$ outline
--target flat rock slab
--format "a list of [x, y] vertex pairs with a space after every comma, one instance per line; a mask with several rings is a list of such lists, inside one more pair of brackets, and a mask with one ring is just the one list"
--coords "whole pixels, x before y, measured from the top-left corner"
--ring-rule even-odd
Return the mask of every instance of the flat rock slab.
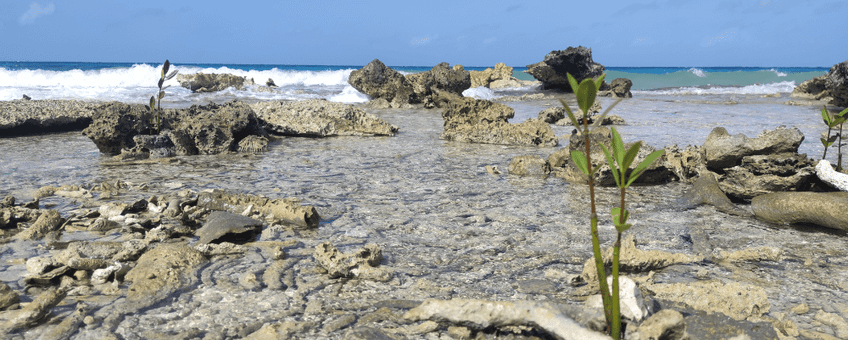
[[14, 100], [10, 101], [0, 101], [0, 137], [9, 137], [32, 134], [81, 130], [90, 125], [95, 109], [102, 103], [73, 100]]
[[826, 193], [814, 192], [779, 192], [753, 197], [751, 206], [755, 216], [760, 219], [769, 222], [782, 224], [801, 223], [808, 223], [833, 229], [848, 230], [848, 192], [830, 192]]
[[236, 237], [240, 235], [249, 234], [254, 235], [261, 231], [263, 222], [252, 218], [233, 213], [222, 211], [214, 211], [209, 214], [207, 222], [194, 234], [200, 237], [198, 244], [206, 244], [228, 235]]

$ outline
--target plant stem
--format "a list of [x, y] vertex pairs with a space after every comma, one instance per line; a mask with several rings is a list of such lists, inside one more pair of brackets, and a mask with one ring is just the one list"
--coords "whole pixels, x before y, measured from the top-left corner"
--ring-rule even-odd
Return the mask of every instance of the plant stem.
[[[825, 145], [824, 148], [823, 157], [822, 155], [822, 160], [826, 159], [826, 154], [828, 147], [828, 145]], [[831, 128], [832, 127], [828, 126], [828, 131], [826, 137], [826, 139], [829, 139], [830, 137]]]
[[610, 334], [613, 339], [620, 339], [621, 321], [620, 312], [619, 289], [619, 282], [618, 278], [619, 274], [619, 263], [621, 243], [621, 237], [622, 233], [618, 231], [616, 240], [614, 247], [612, 269], [612, 290], [611, 294], [612, 314], [612, 326], [611, 324]]
[[839, 127], [838, 149], [837, 162], [837, 166], [836, 170], [841, 172], [842, 168], [841, 166], [842, 156], [841, 148], [842, 142], [842, 130], [843, 124], [840, 124]]
[[598, 220], [595, 201], [593, 168], [591, 160], [591, 155], [589, 131], [585, 112], [584, 115], [583, 123], [584, 127], [584, 140], [586, 156], [589, 171], [588, 178], [588, 183], [590, 192], [591, 212], [591, 229], [593, 250], [599, 283], [599, 287], [601, 292], [604, 309], [605, 317], [607, 321], [608, 329], [612, 330], [613, 316], [612, 303], [609, 288], [606, 281], [606, 277], [604, 261], [600, 246], [598, 227]]

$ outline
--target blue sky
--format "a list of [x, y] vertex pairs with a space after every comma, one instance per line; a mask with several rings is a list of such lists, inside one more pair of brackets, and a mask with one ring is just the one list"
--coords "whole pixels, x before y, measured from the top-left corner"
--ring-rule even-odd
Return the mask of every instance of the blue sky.
[[848, 59], [848, 29], [843, 28], [848, 14], [848, 2], [843, 0], [801, 1], [777, 0], [723, 1], [512, 1], [322, 1], [140, 1], [106, 0], [98, 1], [2, 0], [0, 6], [0, 61], [59, 61], [160, 62], [166, 58], [176, 63], [205, 63], [363, 65], [376, 58], [391, 66], [432, 66], [442, 61], [469, 66], [490, 66], [501, 61], [516, 67], [541, 61], [547, 52], [580, 45], [592, 48], [594, 60], [607, 66], [802, 66], [828, 67]]

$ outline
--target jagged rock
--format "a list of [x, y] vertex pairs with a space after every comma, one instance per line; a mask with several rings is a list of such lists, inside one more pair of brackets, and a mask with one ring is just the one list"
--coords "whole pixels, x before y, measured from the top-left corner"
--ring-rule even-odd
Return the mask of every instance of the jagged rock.
[[65, 220], [61, 216], [57, 210], [44, 210], [30, 227], [15, 235], [15, 239], [22, 240], [36, 240], [44, 238], [49, 233], [58, 230], [59, 228]]
[[324, 137], [331, 136], [392, 136], [398, 131], [397, 127], [388, 123], [372, 114], [367, 113], [361, 109], [352, 105], [317, 99], [292, 102], [281, 101], [261, 102], [251, 105], [251, 106], [268, 130], [275, 134], [290, 136]]
[[31, 302], [24, 307], [13, 314], [0, 329], [0, 331], [9, 332], [24, 328], [33, 326], [46, 317], [51, 312], [53, 308], [63, 300], [67, 294], [68, 288], [64, 286], [62, 287], [51, 287], [40, 294]]
[[581, 46], [577, 47], [569, 47], [565, 50], [553, 51], [546, 55], [543, 61], [535, 64], [527, 65], [528, 69], [526, 72], [532, 75], [533, 77], [542, 82], [543, 89], [556, 89], [568, 92], [572, 92], [572, 90], [566, 74], [571, 74], [578, 82], [588, 78], [595, 78], [603, 74], [604, 70], [604, 66], [592, 60], [591, 49]]
[[[130, 149], [135, 146], [133, 136], [155, 132], [155, 114], [146, 105], [136, 104], [128, 104], [117, 102], [109, 102], [95, 108], [91, 124], [83, 130], [83, 134], [91, 139], [102, 153], [113, 155], [120, 153], [122, 149]], [[165, 110], [161, 111], [161, 125], [163, 129], [169, 129], [177, 114], [175, 110]]]
[[751, 201], [751, 207], [756, 217], [769, 222], [782, 224], [793, 223], [809, 223], [833, 229], [848, 230], [848, 214], [844, 214], [848, 209], [848, 192], [831, 192], [827, 193], [815, 192], [776, 192], [755, 197]]
[[615, 78], [609, 85], [609, 90], [599, 91], [597, 95], [605, 97], [626, 98], [632, 98], [632, 94], [630, 90], [632, 86], [632, 81], [626, 78]]
[[355, 252], [350, 254], [343, 254], [334, 246], [329, 242], [323, 242], [315, 247], [314, 257], [318, 264], [327, 271], [330, 278], [355, 277], [379, 281], [388, 281], [391, 277], [391, 273], [382, 269], [378, 268], [383, 259], [381, 249], [375, 245], [371, 244], [366, 245]]
[[833, 187], [842, 191], [848, 191], [848, 174], [843, 173], [835, 171], [831, 165], [827, 160], [820, 160], [815, 168], [817, 177], [824, 182]]
[[455, 65], [452, 69], [447, 62], [443, 62], [433, 67], [430, 71], [406, 75], [407, 81], [411, 84], [414, 92], [414, 97], [420, 100], [428, 96], [433, 95], [435, 90], [461, 95], [463, 91], [471, 87], [470, 73], [464, 69], [461, 65]]
[[412, 102], [417, 102], [414, 93], [412, 84], [400, 73], [388, 67], [377, 59], [375, 59], [361, 69], [352, 71], [348, 79], [348, 83], [358, 91], [367, 95], [373, 99], [384, 98], [390, 103], [405, 104]]
[[748, 200], [756, 196], [773, 192], [796, 191], [802, 191], [810, 189], [815, 173], [812, 163], [806, 156], [793, 153], [783, 153], [779, 154], [748, 156], [743, 157], [740, 165], [724, 169], [724, 174], [719, 177], [719, 186], [726, 194], [742, 200]]
[[539, 113], [538, 118], [540, 120], [550, 124], [556, 123], [561, 120], [566, 119], [567, 114], [564, 108], [554, 106], [556, 107], [550, 107], [543, 110]]
[[765, 131], [756, 138], [749, 138], [742, 134], [730, 135], [726, 129], [722, 127], [714, 128], [707, 138], [703, 146], [705, 153], [707, 167], [715, 171], [720, 171], [725, 168], [729, 168], [740, 164], [744, 156], [763, 155], [788, 152], [796, 153], [805, 136], [796, 128], [788, 129], [782, 126], [770, 131]]
[[444, 131], [441, 135], [442, 139], [461, 142], [510, 145], [545, 146], [556, 146], [559, 142], [549, 124], [532, 118], [520, 124], [511, 124], [507, 121], [514, 116], [514, 110], [505, 105], [489, 101], [470, 98], [457, 98], [448, 102], [442, 115], [444, 119]]
[[0, 101], [0, 137], [10, 137], [24, 135], [81, 130], [90, 125], [96, 108], [102, 104], [75, 100], [25, 100]]
[[318, 226], [320, 217], [313, 206], [300, 206], [300, 200], [291, 198], [283, 199], [270, 199], [266, 197], [244, 194], [231, 194], [221, 190], [213, 190], [201, 192], [197, 200], [197, 206], [205, 209], [227, 211], [239, 214], [250, 208], [263, 214], [268, 218], [278, 222], [289, 223], [308, 228], [314, 228]]
[[194, 233], [200, 238], [197, 244], [207, 244], [222, 239], [226, 236], [228, 240], [232, 239], [245, 240], [249, 241], [254, 239], [256, 235], [260, 233], [264, 222], [252, 218], [233, 213], [222, 211], [212, 211], [207, 218], [207, 222], [199, 229]]
[[268, 145], [269, 141], [267, 137], [261, 136], [250, 135], [243, 139], [238, 143], [238, 151], [244, 153], [259, 153], [264, 152], [268, 150]]
[[[184, 134], [192, 141], [194, 146], [199, 154], [218, 154], [230, 151], [235, 151], [239, 141], [250, 135], [264, 135], [264, 131], [251, 107], [247, 104], [235, 101], [231, 101], [221, 105], [213, 103], [206, 105], [194, 105], [189, 108], [186, 113], [179, 121], [174, 130]], [[183, 149], [192, 149], [184, 146]], [[170, 139], [177, 144], [176, 140]]]
[[486, 87], [494, 89], [501, 88], [518, 87], [530, 85], [532, 82], [519, 80], [513, 76], [513, 68], [503, 63], [497, 63], [494, 68], [488, 68], [482, 71], [470, 71], [471, 83], [470, 88], [481, 87]]
[[492, 327], [514, 326], [519, 325], [532, 327], [545, 332], [557, 339], [566, 340], [572, 339], [576, 340], [611, 339], [607, 336], [591, 329], [586, 328], [567, 315], [564, 306], [542, 302], [530, 301], [496, 301], [456, 299], [450, 300], [440, 300], [430, 299], [405, 313], [403, 317], [408, 320], [415, 321], [430, 320], [440, 322], [449, 322], [480, 330]]
[[20, 303], [20, 298], [18, 293], [13, 290], [4, 282], [0, 282], [0, 311], [4, 310], [9, 307]]
[[[579, 151], [585, 154], [585, 142], [583, 136], [579, 133], [573, 133], [570, 138], [568, 146], [555, 152], [548, 157], [548, 162], [552, 168], [552, 172], [557, 176], [576, 183], [587, 183], [586, 175], [581, 172], [574, 163], [570, 155], [572, 151]], [[606, 186], [614, 186], [615, 182], [612, 171], [607, 162], [601, 144], [605, 145], [611, 151], [612, 131], [605, 127], [598, 127], [591, 130], [589, 135], [592, 167], [600, 166], [593, 178], [595, 185]], [[664, 160], [665, 155], [648, 167], [634, 183], [649, 184], [662, 184], [678, 179]], [[642, 144], [631, 167], [632, 170], [652, 152], [656, 150], [652, 147]], [[625, 149], [629, 149], [633, 144], [633, 142], [624, 144]]]
[[745, 320], [752, 317], [760, 317], [769, 312], [770, 306], [766, 292], [763, 288], [732, 282], [726, 284], [716, 281], [708, 282], [694, 282], [663, 284], [648, 284], [643, 287], [653, 295], [655, 299], [680, 303], [701, 311], [725, 314], [736, 320]]
[[832, 100], [827, 89], [827, 74], [819, 76], [803, 82], [794, 88], [791, 94], [791, 97], [796, 98], [820, 100], [824, 100], [828, 101]]
[[843, 62], [832, 66], [827, 74], [826, 87], [829, 94], [833, 99], [829, 103], [841, 107], [848, 107], [848, 60]]
[[268, 78], [268, 80], [266, 82], [266, 86], [271, 87], [277, 87], [277, 86], [273, 80], [274, 79]]
[[[159, 135], [137, 135], [132, 138], [135, 143], [135, 147], [128, 152], [135, 153], [142, 153], [148, 156], [143, 158], [149, 158], [153, 159], [171, 157], [175, 156], [177, 154], [175, 146], [167, 134]], [[128, 150], [122, 150], [122, 154], [127, 151]]]
[[245, 77], [238, 76], [230, 74], [206, 74], [202, 73], [190, 74], [181, 74], [177, 74], [177, 80], [181, 86], [195, 92], [201, 93], [204, 92], [215, 92], [224, 90], [230, 87], [234, 87], [238, 90], [244, 90], [246, 85], [254, 85], [254, 81]]
[[509, 174], [521, 176], [547, 176], [550, 172], [550, 166], [545, 159], [537, 155], [526, 155], [515, 157], [511, 160], [507, 170]]

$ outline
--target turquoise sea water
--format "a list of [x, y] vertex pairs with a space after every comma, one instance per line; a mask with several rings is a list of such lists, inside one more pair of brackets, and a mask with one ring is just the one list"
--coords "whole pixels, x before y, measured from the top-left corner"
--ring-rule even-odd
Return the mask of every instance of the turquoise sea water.
[[[26, 62], [8, 62], [0, 62], [0, 100], [19, 99], [24, 94], [37, 99], [96, 99], [141, 102], [155, 90], [159, 63]], [[606, 67], [607, 79], [627, 78], [633, 81], [633, 91], [649, 91], [652, 95], [752, 94], [788, 93], [801, 82], [826, 73], [829, 68], [759, 67]], [[181, 90], [175, 80], [170, 81], [172, 94], [166, 104], [176, 105], [207, 100], [246, 98], [262, 100], [271, 99], [295, 99], [322, 98], [344, 102], [361, 102], [369, 99], [348, 85], [347, 80], [351, 71], [361, 68], [364, 65], [281, 65], [259, 64], [187, 64], [173, 63], [174, 67], [184, 74], [199, 73], [229, 73], [254, 79], [256, 84], [261, 85], [271, 78], [280, 87], [275, 93], [228, 90], [215, 96], [194, 94]], [[415, 73], [429, 70], [432, 66], [389, 66], [404, 73]], [[520, 80], [534, 80], [523, 66], [515, 66], [513, 75]], [[487, 67], [465, 66], [467, 70], [483, 70]], [[523, 90], [532, 91], [537, 88], [530, 87]]]

